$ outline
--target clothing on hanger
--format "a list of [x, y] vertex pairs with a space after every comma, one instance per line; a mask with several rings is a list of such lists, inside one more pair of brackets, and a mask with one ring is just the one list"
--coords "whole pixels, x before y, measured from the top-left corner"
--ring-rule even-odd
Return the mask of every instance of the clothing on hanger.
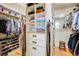
[[72, 22], [72, 26], [73, 30], [78, 30], [79, 28], [79, 11], [77, 11], [74, 15]]
[[15, 33], [15, 28], [13, 18], [11, 21], [11, 32], [12, 34]]
[[78, 55], [77, 47], [76, 46], [78, 45], [79, 37], [79, 33], [73, 33], [75, 34], [70, 34], [70, 37], [68, 42], [68, 46], [69, 50], [73, 52], [73, 53], [76, 52], [74, 53]]
[[7, 25], [6, 27], [7, 21], [4, 19], [0, 19], [0, 33], [6, 33]]
[[77, 56], [79, 56], [79, 39], [78, 41], [75, 48], [74, 54]]
[[27, 6], [29, 7], [35, 4], [33, 3], [28, 3]]

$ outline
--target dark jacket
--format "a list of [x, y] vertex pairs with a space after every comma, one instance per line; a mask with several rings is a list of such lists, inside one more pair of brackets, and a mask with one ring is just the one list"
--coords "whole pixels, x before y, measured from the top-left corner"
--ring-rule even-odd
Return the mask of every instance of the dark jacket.
[[78, 41], [79, 34], [74, 34], [76, 35], [72, 34], [71, 33], [68, 44], [68, 48], [74, 52], [76, 45]]
[[79, 39], [78, 41], [75, 48], [74, 54], [77, 56], [79, 56]]

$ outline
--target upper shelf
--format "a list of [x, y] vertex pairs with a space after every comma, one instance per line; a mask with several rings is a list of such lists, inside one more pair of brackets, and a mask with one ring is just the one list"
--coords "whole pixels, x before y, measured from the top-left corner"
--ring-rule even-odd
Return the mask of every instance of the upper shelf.
[[7, 14], [7, 13], [0, 12], [0, 17], [2, 17], [7, 18], [5, 17], [15, 19], [19, 19], [19, 17]]
[[28, 7], [29, 7], [33, 6], [40, 3], [28, 3], [27, 6]]

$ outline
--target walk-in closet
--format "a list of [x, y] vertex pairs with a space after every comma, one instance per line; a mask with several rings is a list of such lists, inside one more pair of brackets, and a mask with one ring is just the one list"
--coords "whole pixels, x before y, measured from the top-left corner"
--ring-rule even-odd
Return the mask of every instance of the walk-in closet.
[[1, 3], [0, 6], [0, 56], [79, 56], [79, 4], [77, 3]]

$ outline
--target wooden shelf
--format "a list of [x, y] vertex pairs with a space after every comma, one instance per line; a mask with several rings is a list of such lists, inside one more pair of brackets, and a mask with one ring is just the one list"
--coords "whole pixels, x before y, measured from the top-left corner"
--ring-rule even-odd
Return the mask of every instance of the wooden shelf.
[[[0, 16], [1, 18], [5, 18], [6, 17], [7, 18], [19, 19], [19, 17], [16, 16], [10, 15], [6, 13], [0, 12]], [[2, 17], [1, 17], [2, 16]]]
[[45, 8], [45, 4], [44, 3], [43, 3], [36, 4], [36, 7], [40, 6], [44, 6]]

